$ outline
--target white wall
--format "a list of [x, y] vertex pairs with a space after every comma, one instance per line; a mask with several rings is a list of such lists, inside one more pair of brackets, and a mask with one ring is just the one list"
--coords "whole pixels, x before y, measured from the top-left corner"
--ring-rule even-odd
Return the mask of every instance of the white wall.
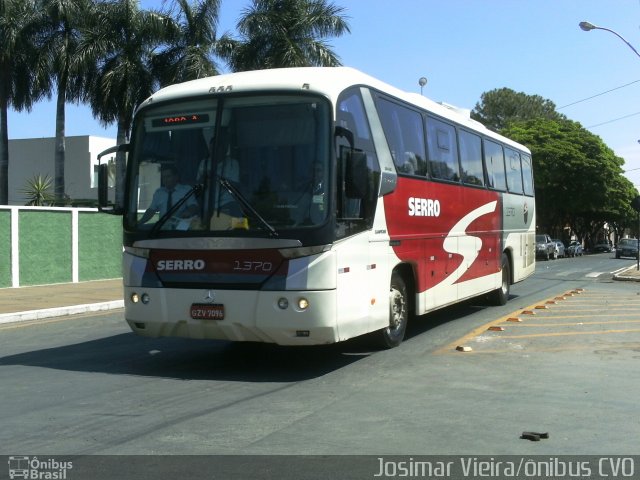
[[[55, 179], [55, 137], [31, 139], [17, 139], [9, 140], [9, 190], [8, 195], [9, 205], [24, 205], [26, 202], [21, 191], [27, 187], [27, 182], [37, 175], [48, 176], [52, 179], [51, 193], [53, 194], [53, 183]], [[72, 199], [97, 199], [97, 188], [93, 188], [94, 165], [97, 165], [97, 154], [106, 149], [117, 144], [115, 139], [91, 136], [72, 136], [65, 138], [65, 193]], [[102, 162], [108, 161], [106, 156]]]

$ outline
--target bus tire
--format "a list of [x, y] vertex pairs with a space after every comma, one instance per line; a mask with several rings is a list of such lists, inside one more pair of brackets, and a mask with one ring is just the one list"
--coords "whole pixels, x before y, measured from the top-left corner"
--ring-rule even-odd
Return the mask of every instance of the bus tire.
[[391, 279], [389, 294], [389, 326], [379, 331], [379, 339], [382, 347], [387, 348], [393, 348], [398, 346], [403, 341], [409, 317], [409, 302], [406, 284], [400, 273], [393, 272]]
[[503, 253], [501, 260], [501, 268], [502, 278], [500, 287], [492, 292], [489, 297], [492, 304], [497, 306], [501, 306], [506, 304], [509, 298], [510, 293], [511, 271], [509, 260], [506, 254]]

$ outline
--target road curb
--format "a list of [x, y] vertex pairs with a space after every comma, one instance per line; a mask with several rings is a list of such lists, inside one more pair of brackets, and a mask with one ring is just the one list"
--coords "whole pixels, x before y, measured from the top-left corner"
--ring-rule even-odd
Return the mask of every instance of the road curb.
[[[640, 272], [637, 271], [637, 266], [633, 266], [626, 268], [622, 269], [613, 273], [613, 279], [620, 281], [640, 281]], [[629, 271], [639, 272], [634, 275], [628, 275], [627, 272], [631, 272]]]
[[612, 278], [615, 280], [620, 281], [636, 281], [636, 282], [640, 281], [640, 278], [629, 276], [620, 275], [616, 275]]
[[4, 314], [0, 314], [0, 324], [36, 320], [55, 317], [71, 315], [82, 313], [95, 312], [124, 308], [124, 299], [104, 302], [51, 308], [8, 313]]

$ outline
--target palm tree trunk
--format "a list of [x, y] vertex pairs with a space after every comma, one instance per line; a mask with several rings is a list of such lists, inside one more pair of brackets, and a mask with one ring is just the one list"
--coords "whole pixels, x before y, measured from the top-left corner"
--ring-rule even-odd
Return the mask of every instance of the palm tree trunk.
[[[118, 152], [116, 155], [116, 176], [115, 205], [120, 206], [124, 206], [125, 177], [126, 169], [126, 152]], [[121, 145], [127, 143], [128, 136], [127, 121], [120, 116], [117, 123], [117, 145]]]
[[56, 127], [55, 150], [55, 172], [54, 191], [56, 204], [63, 205], [65, 197], [65, 102], [66, 98], [65, 95], [66, 85], [59, 85], [58, 92], [56, 110]]
[[8, 205], [8, 168], [9, 164], [8, 139], [8, 101], [7, 96], [5, 93], [5, 81], [0, 74], [0, 205]]

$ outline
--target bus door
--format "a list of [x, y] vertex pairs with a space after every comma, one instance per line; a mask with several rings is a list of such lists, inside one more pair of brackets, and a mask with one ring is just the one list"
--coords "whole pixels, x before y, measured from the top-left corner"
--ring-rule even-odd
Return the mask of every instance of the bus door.
[[[338, 249], [338, 294], [340, 336], [353, 336], [355, 332], [362, 333], [371, 330], [371, 313], [372, 299], [378, 297], [380, 292], [378, 266], [379, 262], [372, 252], [369, 237], [374, 221], [378, 199], [380, 176], [380, 168], [360, 90], [354, 87], [343, 93], [338, 102], [335, 136], [337, 183], [336, 233]], [[389, 286], [387, 281], [385, 287], [387, 292]]]

